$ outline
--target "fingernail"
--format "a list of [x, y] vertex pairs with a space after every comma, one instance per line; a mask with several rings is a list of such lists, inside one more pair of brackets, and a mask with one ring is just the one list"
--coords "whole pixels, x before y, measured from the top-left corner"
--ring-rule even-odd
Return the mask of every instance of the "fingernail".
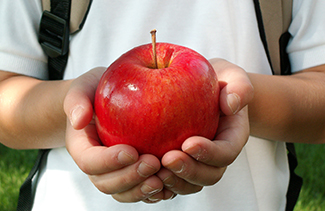
[[145, 177], [151, 176], [153, 174], [158, 170], [152, 166], [147, 164], [148, 163], [143, 162], [142, 161], [138, 167], [137, 171], [140, 176]]
[[152, 187], [146, 184], [145, 184], [140, 187], [142, 188], [140, 188], [142, 193], [146, 195], [152, 195], [157, 193], [161, 191], [161, 189], [152, 188]]
[[200, 156], [202, 150], [200, 149], [202, 148], [196, 145], [192, 146], [191, 146], [185, 149], [184, 151], [188, 154], [192, 156], [193, 158], [198, 159]]
[[135, 161], [134, 157], [130, 155], [131, 154], [124, 152], [126, 151], [121, 151], [118, 155], [117, 160], [118, 158], [118, 162], [124, 165], [130, 164], [134, 162]]
[[75, 124], [78, 120], [84, 111], [83, 107], [82, 106], [78, 106], [76, 107], [72, 110], [71, 115], [69, 119], [72, 126], [76, 125]]
[[166, 200], [171, 200], [176, 197], [176, 194], [174, 193]]
[[183, 171], [185, 167], [184, 162], [182, 160], [178, 160], [168, 165], [168, 167], [169, 169], [176, 173], [180, 173], [183, 172]]
[[207, 150], [201, 150], [203, 149], [199, 146], [195, 145], [196, 146], [192, 146], [184, 150], [187, 154], [191, 155], [194, 159], [199, 160], [203, 160], [205, 159], [207, 154]]
[[174, 176], [170, 176], [166, 178], [163, 180], [163, 183], [166, 187], [171, 188], [176, 184], [176, 178]]
[[178, 195], [174, 193], [167, 199], [170, 200], [174, 199], [174, 198]]
[[238, 112], [240, 105], [240, 98], [236, 93], [232, 93], [232, 94], [227, 95], [227, 103], [233, 114], [236, 114]]
[[156, 202], [161, 201], [161, 199], [152, 197], [148, 197], [150, 198], [146, 198], [151, 202]]

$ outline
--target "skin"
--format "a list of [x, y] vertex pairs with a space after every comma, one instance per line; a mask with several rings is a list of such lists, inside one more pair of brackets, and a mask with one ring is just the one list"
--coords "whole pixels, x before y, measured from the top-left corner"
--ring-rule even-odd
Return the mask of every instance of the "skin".
[[0, 71], [0, 134], [1, 143], [7, 146], [15, 149], [56, 148], [56, 147], [65, 146], [64, 139], [66, 124], [65, 125], [66, 116], [62, 108], [63, 102], [70, 85], [71, 81], [43, 81], [9, 72]]
[[[173, 197], [179, 194], [191, 194], [199, 191], [206, 185], [212, 185], [221, 179], [227, 165], [233, 162], [247, 141], [249, 134], [249, 129], [246, 102], [242, 101], [235, 102], [235, 107], [243, 108], [234, 115], [227, 102], [227, 93], [222, 91], [226, 91], [229, 84], [221, 82], [222, 89], [220, 97], [223, 98], [221, 106], [222, 111], [226, 114], [221, 117], [218, 134], [214, 142], [201, 137], [191, 137], [183, 143], [182, 151], [171, 151], [165, 154], [160, 163], [158, 159], [152, 155], [138, 155], [134, 148], [124, 145], [119, 145], [107, 148], [98, 145], [98, 139], [93, 122], [87, 125], [85, 121], [74, 121], [80, 119], [73, 116], [74, 106], [83, 108], [82, 116], [93, 117], [91, 105], [86, 102], [82, 102], [77, 106], [73, 103], [75, 99], [76, 91], [84, 92], [81, 89], [86, 89], [92, 94], [96, 89], [92, 91], [85, 87], [86, 80], [81, 87], [78, 82], [74, 81], [64, 103], [64, 108], [69, 118], [73, 120], [67, 122], [66, 146], [71, 155], [82, 170], [89, 175], [91, 180], [99, 190], [107, 194], [111, 194], [115, 199], [121, 202], [134, 202], [142, 200], [150, 203]], [[242, 85], [238, 89], [238, 93], [245, 93], [244, 99], [248, 101], [253, 97], [253, 88], [244, 70], [243, 70], [234, 65], [236, 74], [233, 80]], [[89, 96], [78, 96], [78, 99], [93, 99], [93, 94]], [[217, 60], [217, 62], [226, 62], [223, 60]], [[149, 191], [142, 191], [148, 187]], [[122, 157], [121, 152], [127, 155]], [[95, 69], [94, 72], [103, 70]], [[99, 81], [93, 81], [94, 85]], [[229, 79], [224, 78], [226, 82]]]
[[[224, 60], [216, 59], [211, 61], [220, 81], [221, 90], [220, 99], [223, 115], [220, 120], [220, 126], [216, 140], [211, 141], [200, 137], [192, 137], [186, 140], [182, 146], [182, 151], [171, 151], [165, 154], [160, 162], [157, 158], [149, 154], [139, 155], [135, 149], [126, 145], [119, 145], [111, 147], [100, 147], [94, 125], [92, 104], [97, 83], [105, 68], [96, 68], [74, 80], [66, 81], [43, 81], [3, 71], [0, 72], [0, 139], [2, 143], [12, 148], [26, 149], [31, 148], [51, 148], [65, 145], [73, 158], [82, 171], [89, 175], [90, 179], [99, 190], [112, 196], [116, 201], [127, 202], [141, 201], [152, 203], [172, 198], [179, 194], [191, 194], [199, 191], [205, 186], [214, 184], [220, 180], [228, 165], [234, 161], [247, 141], [249, 134], [273, 140], [313, 143], [325, 143], [325, 112], [322, 106], [325, 102], [323, 94], [325, 90], [325, 65], [305, 70], [291, 76], [267, 76], [256, 74], [248, 74], [239, 67]], [[270, 104], [270, 98], [275, 105]]]
[[[249, 113], [251, 129], [251, 134], [269, 139], [289, 142], [312, 143], [317, 144], [324, 143], [325, 129], [325, 111], [324, 107], [325, 97], [323, 93], [325, 89], [325, 65], [321, 65], [304, 70], [291, 76], [270, 76], [254, 74], [249, 74], [250, 79], [254, 85], [255, 89], [255, 96], [249, 107]], [[268, 89], [273, 91], [268, 93]], [[276, 107], [281, 106], [280, 109]]]

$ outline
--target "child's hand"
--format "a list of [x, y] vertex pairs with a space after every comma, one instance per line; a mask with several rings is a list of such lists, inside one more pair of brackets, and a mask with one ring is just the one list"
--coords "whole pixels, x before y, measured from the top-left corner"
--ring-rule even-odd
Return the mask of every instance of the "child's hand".
[[111, 147], [101, 146], [93, 119], [93, 99], [98, 82], [105, 68], [97, 68], [76, 79], [72, 84], [64, 103], [64, 108], [68, 118], [66, 136], [66, 146], [69, 152], [81, 170], [88, 174], [90, 179], [99, 190], [107, 194], [111, 194], [119, 202], [131, 202], [144, 201], [149, 203], [171, 198], [177, 194], [188, 194], [200, 191], [204, 185], [212, 185], [219, 181], [228, 165], [234, 161], [247, 141], [249, 134], [248, 114], [246, 105], [253, 98], [253, 89], [245, 72], [240, 68], [224, 60], [213, 60], [212, 63], [217, 73], [221, 85], [220, 102], [221, 109], [224, 114], [220, 119], [218, 133], [214, 142], [201, 137], [192, 137], [186, 140], [182, 147], [182, 151], [173, 151], [166, 153], [161, 162], [164, 168], [162, 168], [159, 160], [153, 155], [139, 155], [133, 147], [125, 145], [119, 145]]
[[96, 88], [100, 78], [106, 68], [96, 68], [74, 80], [65, 99], [64, 105], [64, 109], [68, 117], [66, 133], [66, 146], [70, 154], [81, 170], [87, 174], [95, 186], [101, 191], [107, 194], [111, 194], [117, 200], [123, 202], [134, 202], [142, 200], [146, 200], [153, 195], [157, 198], [163, 199], [172, 195], [172, 193], [167, 191], [167, 195], [160, 191], [163, 189], [163, 183], [158, 177], [154, 175], [160, 168], [160, 162], [154, 155], [143, 155], [139, 156], [137, 152], [133, 147], [125, 145], [119, 145], [111, 147], [101, 146], [96, 130], [93, 118], [94, 114], [93, 109], [93, 102]]
[[182, 146], [182, 151], [171, 151], [165, 154], [162, 160], [163, 167], [157, 174], [164, 183], [165, 187], [176, 194], [190, 194], [200, 191], [204, 186], [213, 185], [219, 181], [225, 172], [227, 166], [231, 164], [237, 157], [248, 140], [249, 134], [249, 127], [247, 103], [253, 98], [254, 90], [245, 71], [235, 65], [220, 59], [210, 60], [217, 74], [221, 85], [220, 102], [221, 109], [223, 114], [220, 119], [216, 138], [212, 141], [201, 137], [192, 137], [186, 140]]

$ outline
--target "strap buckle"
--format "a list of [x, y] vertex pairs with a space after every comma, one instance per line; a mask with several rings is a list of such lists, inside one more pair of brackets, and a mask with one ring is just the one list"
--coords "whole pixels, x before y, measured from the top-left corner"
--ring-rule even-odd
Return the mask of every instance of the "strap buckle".
[[65, 19], [59, 17], [48, 11], [44, 11], [41, 20], [39, 32], [39, 42], [47, 55], [52, 58], [56, 58], [56, 57], [64, 55], [68, 52], [69, 46], [69, 25]]

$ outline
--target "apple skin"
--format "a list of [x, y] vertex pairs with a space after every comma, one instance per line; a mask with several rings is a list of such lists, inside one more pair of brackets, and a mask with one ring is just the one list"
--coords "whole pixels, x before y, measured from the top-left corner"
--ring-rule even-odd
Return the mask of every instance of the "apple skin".
[[96, 116], [95, 121], [98, 134], [100, 139], [105, 146], [112, 146], [118, 144], [126, 144], [135, 147], [140, 154], [152, 154], [160, 158], [168, 151], [181, 148], [182, 143], [191, 136], [202, 136], [211, 140], [215, 137], [218, 126], [220, 112], [219, 105], [219, 85], [215, 71], [208, 61], [200, 54], [188, 48], [168, 43], [156, 43], [158, 69], [154, 68], [152, 45], [148, 44], [136, 47], [124, 54], [109, 66], [101, 78], [96, 91], [94, 105]]

